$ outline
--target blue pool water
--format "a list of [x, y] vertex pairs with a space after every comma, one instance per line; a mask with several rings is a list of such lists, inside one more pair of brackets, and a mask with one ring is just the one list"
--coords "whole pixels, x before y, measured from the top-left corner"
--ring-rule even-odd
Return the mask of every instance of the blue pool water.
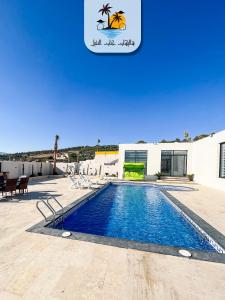
[[64, 222], [56, 225], [55, 228], [84, 233], [137, 241], [177, 247], [181, 248], [216, 251], [193, 226], [177, 211], [160, 191], [158, 187], [154, 186], [112, 184], [104, 190], [92, 198], [65, 217]]

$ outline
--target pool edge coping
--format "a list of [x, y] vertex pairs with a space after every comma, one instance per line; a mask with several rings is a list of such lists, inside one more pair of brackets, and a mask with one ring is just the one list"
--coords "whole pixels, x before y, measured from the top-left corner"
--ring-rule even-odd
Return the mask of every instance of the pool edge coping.
[[[161, 193], [170, 200], [175, 207], [191, 224], [207, 239], [211, 238], [212, 242], [212, 244], [208, 239], [208, 241], [214, 248], [218, 247], [222, 248], [223, 252], [221, 253], [225, 254], [225, 236], [220, 232], [208, 223], [197, 214], [186, 206], [180, 201], [165, 190], [161, 190]], [[213, 245], [213, 242], [217, 244], [217, 245]]]
[[[223, 253], [188, 249], [170, 246], [165, 246], [157, 244], [139, 242], [123, 239], [77, 232], [71, 232], [71, 236], [66, 238], [69, 239], [89, 242], [104, 245], [135, 250], [168, 255], [184, 258], [178, 251], [182, 249], [188, 250], [192, 255], [191, 257], [185, 259], [192, 259], [210, 262], [225, 264], [225, 254]], [[190, 209], [173, 196], [166, 190], [160, 189], [161, 193], [173, 203], [170, 203], [180, 210], [185, 214], [205, 232], [208, 236], [225, 249], [225, 236]], [[48, 227], [53, 221], [51, 218], [47, 221], [44, 220], [30, 227], [26, 231], [40, 234], [49, 235], [62, 238], [62, 234], [65, 230], [55, 229]], [[85, 201], [89, 200], [109, 186], [113, 182], [109, 182], [98, 189], [94, 190], [72, 202], [64, 208], [64, 214], [67, 214], [71, 210]], [[124, 183], [118, 181], [115, 183]], [[61, 209], [58, 213], [62, 213]]]

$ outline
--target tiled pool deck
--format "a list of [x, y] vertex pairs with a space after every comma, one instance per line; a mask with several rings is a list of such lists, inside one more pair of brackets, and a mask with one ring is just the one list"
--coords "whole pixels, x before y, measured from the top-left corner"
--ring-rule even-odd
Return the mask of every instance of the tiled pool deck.
[[[44, 181], [31, 185], [29, 197], [23, 196], [20, 201], [16, 200], [10, 201], [0, 200], [0, 299], [107, 299], [208, 299], [224, 299], [225, 291], [225, 265], [223, 264], [187, 259], [178, 257], [96, 244], [92, 243], [27, 232], [26, 230], [43, 219], [36, 209], [35, 202], [43, 195], [50, 192], [57, 197], [65, 206], [87, 193], [87, 190], [70, 190], [68, 178]], [[195, 191], [174, 191], [170, 193], [221, 233], [225, 234], [225, 192], [215, 190], [194, 184]]]

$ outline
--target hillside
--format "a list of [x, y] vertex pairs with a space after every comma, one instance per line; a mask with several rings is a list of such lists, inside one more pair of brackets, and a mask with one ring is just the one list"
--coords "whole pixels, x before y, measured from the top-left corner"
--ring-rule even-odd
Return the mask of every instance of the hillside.
[[[99, 146], [95, 145], [97, 146], [80, 146], [64, 148], [58, 150], [59, 153], [68, 153], [69, 151], [69, 161], [72, 162], [77, 161], [77, 154], [71, 152], [79, 152], [79, 161], [83, 161], [91, 159], [93, 159], [96, 151], [118, 151], [118, 145], [105, 145]], [[15, 160], [28, 161], [34, 156], [48, 154], [53, 154], [53, 150], [39, 150], [41, 151], [36, 151], [20, 152], [11, 154], [7, 154], [2, 152], [0, 152], [0, 160]], [[166, 140], [164, 139], [159, 142], [162, 143], [170, 143], [179, 142], [181, 143], [189, 141], [197, 141], [210, 135], [208, 134], [201, 134], [193, 138], [189, 137], [190, 138], [185, 138], [183, 139], [177, 138], [173, 140]], [[141, 140], [140, 140], [136, 143], [146, 143], [145, 141]], [[211, 133], [212, 136], [215, 133]], [[41, 160], [44, 161], [44, 159]]]
[[[71, 152], [75, 152], [79, 151], [79, 160], [82, 161], [86, 160], [93, 159], [96, 151], [117, 151], [118, 149], [118, 145], [105, 145], [101, 146], [81, 146], [59, 149], [58, 152], [62, 153], [66, 153], [70, 152], [70, 157], [70, 161], [72, 162], [77, 160], [76, 153], [71, 153]], [[47, 154], [52, 154], [54, 150], [42, 150], [38, 151], [20, 152], [17, 153], [5, 155], [6, 154], [2, 155], [0, 153], [0, 160], [20, 160], [25, 161], [29, 160], [29, 157], [38, 155]]]

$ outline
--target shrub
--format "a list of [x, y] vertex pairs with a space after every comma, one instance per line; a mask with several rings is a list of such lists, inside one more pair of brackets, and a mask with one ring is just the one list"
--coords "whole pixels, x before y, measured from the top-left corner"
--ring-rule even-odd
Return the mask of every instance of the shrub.
[[187, 175], [187, 176], [189, 180], [189, 181], [193, 181], [194, 179], [194, 174], [191, 174]]
[[162, 176], [162, 173], [160, 172], [158, 172], [154, 175], [156, 176], [158, 180], [160, 180]]

